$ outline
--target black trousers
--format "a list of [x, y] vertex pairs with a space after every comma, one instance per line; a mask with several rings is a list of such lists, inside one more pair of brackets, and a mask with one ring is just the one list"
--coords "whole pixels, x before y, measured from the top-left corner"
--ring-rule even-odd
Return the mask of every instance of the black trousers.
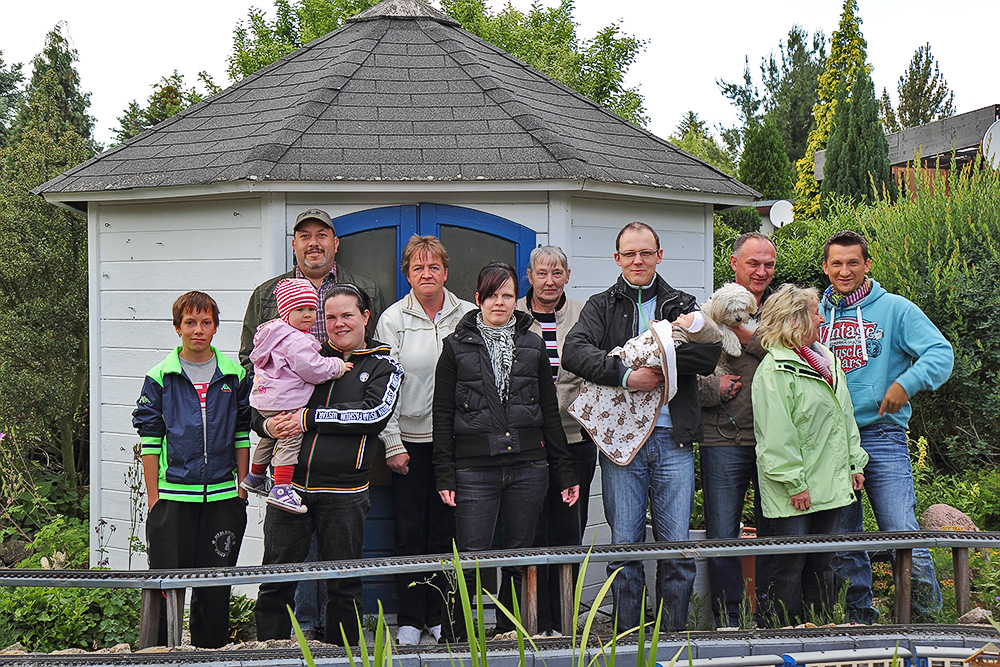
[[[581, 442], [569, 444], [569, 449], [575, 473], [580, 485], [580, 496], [578, 502], [572, 507], [566, 505], [561, 498], [561, 490], [551, 468], [549, 488], [536, 530], [534, 546], [580, 546], [588, 520], [590, 488], [594, 477], [597, 459], [596, 445], [589, 438]], [[556, 630], [564, 634], [571, 633], [572, 628], [561, 628], [561, 611], [559, 566], [539, 566], [537, 570], [538, 602], [538, 631]], [[573, 565], [574, 583], [578, 574], [579, 566]]]
[[[763, 624], [768, 627], [779, 627], [786, 624], [799, 624], [807, 621], [824, 622], [831, 612], [834, 594], [833, 552], [811, 552], [804, 546], [802, 550], [796, 553], [777, 555], [770, 557], [769, 583], [761, 611]], [[788, 517], [768, 519], [768, 536], [836, 534], [840, 532], [840, 518], [843, 507]]]
[[[231, 567], [236, 565], [247, 522], [246, 505], [241, 498], [212, 502], [182, 502], [159, 499], [149, 513], [146, 523], [149, 565], [151, 569], [166, 569], [208, 567]], [[231, 586], [192, 588], [189, 623], [192, 645], [204, 648], [219, 648], [229, 643], [229, 611]], [[166, 603], [165, 597], [161, 604], [158, 644], [167, 644]]]
[[[366, 490], [352, 493], [303, 493], [303, 500], [310, 510], [304, 514], [294, 514], [269, 506], [265, 515], [263, 565], [304, 562], [308, 554], [313, 533], [317, 535], [320, 561], [355, 559], [362, 558], [365, 519], [369, 508], [369, 496]], [[338, 643], [342, 642], [341, 625], [350, 645], [356, 645], [359, 639], [358, 620], [362, 611], [362, 584], [359, 578], [325, 580], [327, 592], [325, 642]], [[261, 584], [255, 614], [258, 639], [289, 639], [291, 632], [291, 622], [286, 606], [293, 608], [297, 581]]]
[[[437, 493], [432, 460], [433, 445], [429, 443], [416, 443], [404, 442], [410, 458], [408, 474], [404, 475], [392, 473], [395, 519], [395, 554], [399, 556], [430, 554], [450, 554], [455, 536], [455, 509], [445, 504]], [[443, 624], [444, 597], [448, 592], [449, 584], [442, 572], [396, 575], [396, 586], [398, 605], [398, 626], [409, 625], [419, 629]]]

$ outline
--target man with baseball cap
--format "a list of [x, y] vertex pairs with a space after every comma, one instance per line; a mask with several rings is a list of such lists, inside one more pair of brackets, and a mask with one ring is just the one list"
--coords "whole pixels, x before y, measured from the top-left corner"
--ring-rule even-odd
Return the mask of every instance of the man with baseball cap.
[[[377, 283], [371, 279], [351, 272], [335, 262], [339, 241], [332, 220], [327, 212], [317, 208], [310, 208], [297, 216], [293, 232], [292, 247], [297, 262], [293, 270], [266, 281], [258, 286], [250, 297], [242, 328], [239, 359], [250, 377], [253, 371], [253, 365], [249, 358], [253, 347], [253, 338], [259, 324], [278, 317], [278, 308], [274, 290], [278, 282], [285, 278], [304, 278], [309, 280], [317, 290], [321, 310], [327, 290], [337, 282], [349, 282], [361, 288], [371, 297], [373, 308], [366, 333], [373, 337], [375, 325], [384, 307], [383, 295]], [[307, 637], [316, 638], [325, 624], [323, 619], [325, 588], [317, 585], [316, 581], [300, 582], [296, 592], [296, 615]], [[327, 340], [325, 318], [320, 314], [310, 331], [323, 345]], [[313, 561], [319, 558], [315, 536], [307, 559]]]
[[[249, 301], [243, 324], [239, 354], [239, 361], [250, 374], [253, 367], [249, 359], [253, 346], [253, 336], [259, 324], [278, 317], [278, 309], [273, 289], [282, 278], [304, 278], [309, 280], [317, 290], [321, 309], [327, 289], [337, 282], [350, 282], [365, 290], [371, 298], [373, 306], [367, 334], [372, 336], [375, 324], [384, 307], [383, 295], [377, 283], [371, 279], [354, 273], [337, 264], [335, 260], [340, 241], [336, 234], [332, 220], [327, 212], [317, 208], [311, 208], [297, 215], [292, 242], [292, 247], [296, 260], [296, 265], [293, 270], [268, 280], [255, 289]], [[324, 317], [318, 317], [311, 331], [321, 344], [327, 341]]]

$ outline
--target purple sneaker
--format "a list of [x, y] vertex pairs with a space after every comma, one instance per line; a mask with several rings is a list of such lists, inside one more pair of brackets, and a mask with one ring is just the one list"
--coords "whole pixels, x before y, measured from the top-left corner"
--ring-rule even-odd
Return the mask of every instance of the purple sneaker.
[[305, 513], [309, 510], [302, 502], [302, 500], [298, 493], [289, 484], [280, 484], [272, 487], [266, 500], [267, 504], [295, 514], [301, 514]]
[[248, 473], [241, 482], [240, 486], [250, 493], [263, 496], [267, 496], [271, 486], [271, 481], [264, 475], [259, 475], [252, 473]]

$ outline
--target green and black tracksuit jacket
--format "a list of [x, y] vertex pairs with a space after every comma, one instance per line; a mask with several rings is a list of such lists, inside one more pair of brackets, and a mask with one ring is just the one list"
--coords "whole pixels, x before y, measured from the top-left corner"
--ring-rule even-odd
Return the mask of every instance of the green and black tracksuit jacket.
[[213, 347], [217, 368], [208, 388], [206, 398], [207, 439], [203, 427], [199, 396], [192, 382], [182, 370], [178, 347], [147, 373], [142, 391], [133, 414], [133, 424], [141, 438], [141, 454], [159, 456], [159, 495], [161, 499], [185, 502], [211, 502], [238, 497], [236, 449], [250, 447], [249, 432], [251, 417], [249, 402], [250, 384], [242, 367]]

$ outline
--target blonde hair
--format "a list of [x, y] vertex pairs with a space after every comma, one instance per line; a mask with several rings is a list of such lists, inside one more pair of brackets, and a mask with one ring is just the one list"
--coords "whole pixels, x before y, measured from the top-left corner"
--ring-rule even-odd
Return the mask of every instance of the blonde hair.
[[798, 287], [791, 284], [785, 284], [780, 287], [778, 291], [768, 298], [763, 307], [758, 330], [761, 344], [764, 348], [783, 347], [792, 348], [799, 347], [814, 326], [810, 311], [811, 307], [818, 304], [820, 296], [818, 290], [811, 288]]

